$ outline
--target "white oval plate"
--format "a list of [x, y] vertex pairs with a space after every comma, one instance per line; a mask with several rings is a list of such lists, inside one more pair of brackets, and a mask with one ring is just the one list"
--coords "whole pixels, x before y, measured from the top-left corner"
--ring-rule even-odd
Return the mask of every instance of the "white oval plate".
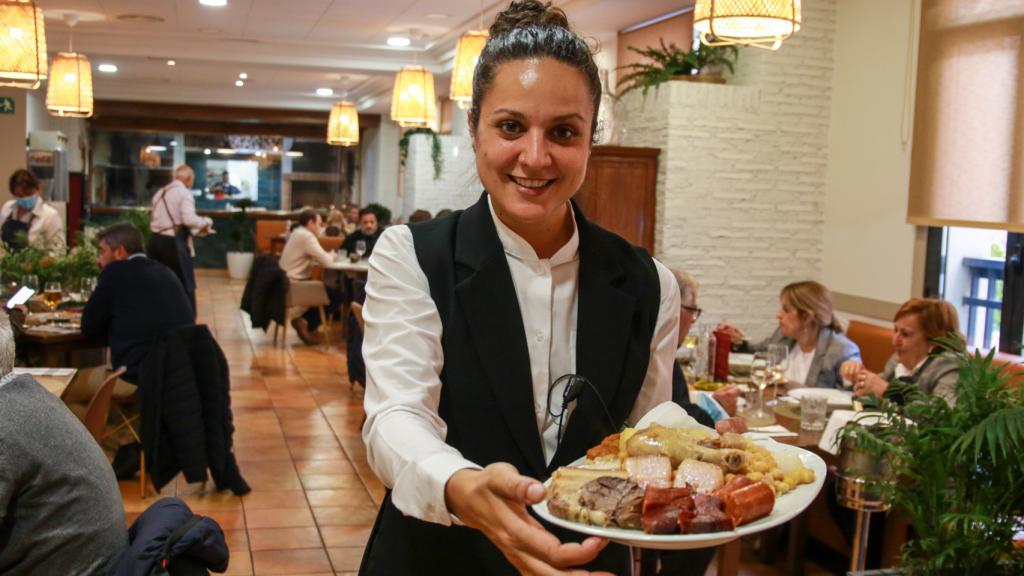
[[828, 388], [796, 388], [788, 391], [788, 396], [794, 398], [799, 402], [800, 398], [805, 395], [825, 396], [829, 407], [847, 407], [852, 406], [853, 396], [851, 391]]
[[[558, 526], [588, 535], [602, 537], [624, 545], [650, 549], [674, 550], [712, 547], [724, 544], [743, 536], [763, 531], [785, 523], [796, 516], [811, 504], [823, 486], [827, 471], [824, 461], [814, 453], [797, 447], [779, 443], [769, 438], [757, 438], [754, 442], [764, 446], [773, 452], [791, 452], [797, 455], [805, 466], [814, 471], [815, 482], [801, 485], [777, 499], [770, 515], [731, 531], [699, 534], [654, 535], [635, 530], [601, 527], [583, 524], [559, 518], [551, 514], [545, 501], [533, 506], [534, 511], [542, 518]], [[582, 462], [583, 458], [575, 463]]]

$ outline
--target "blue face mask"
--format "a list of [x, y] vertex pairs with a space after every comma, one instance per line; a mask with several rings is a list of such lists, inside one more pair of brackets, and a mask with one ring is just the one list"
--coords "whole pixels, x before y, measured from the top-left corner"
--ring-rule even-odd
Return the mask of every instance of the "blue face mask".
[[35, 208], [38, 202], [39, 197], [35, 195], [27, 197], [20, 197], [16, 199], [16, 202], [19, 207], [26, 210], [31, 210]]

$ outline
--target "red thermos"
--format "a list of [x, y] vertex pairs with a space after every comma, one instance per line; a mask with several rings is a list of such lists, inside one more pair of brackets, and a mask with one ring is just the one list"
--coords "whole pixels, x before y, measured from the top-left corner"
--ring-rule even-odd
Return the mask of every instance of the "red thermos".
[[721, 331], [714, 332], [715, 340], [714, 382], [726, 382], [728, 377], [729, 369], [729, 355], [731, 347], [731, 339], [729, 335]]

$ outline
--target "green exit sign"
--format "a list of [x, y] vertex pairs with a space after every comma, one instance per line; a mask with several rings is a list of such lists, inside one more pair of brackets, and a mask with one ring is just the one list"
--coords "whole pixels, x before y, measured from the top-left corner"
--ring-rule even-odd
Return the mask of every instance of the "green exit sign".
[[0, 114], [15, 114], [15, 102], [13, 98], [9, 97], [0, 97]]

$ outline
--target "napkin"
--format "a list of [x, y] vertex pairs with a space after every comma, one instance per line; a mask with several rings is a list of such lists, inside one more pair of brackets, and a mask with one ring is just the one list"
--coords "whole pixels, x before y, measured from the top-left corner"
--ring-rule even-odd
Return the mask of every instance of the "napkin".
[[791, 431], [780, 425], [776, 424], [776, 425], [757, 427], [753, 427], [749, 428], [749, 431], [759, 435], [770, 437], [788, 437], [799, 436], [799, 434]]
[[634, 428], [639, 429], [645, 428], [655, 423], [666, 427], [675, 428], [695, 428], [702, 429], [714, 434], [714, 430], [702, 425], [689, 415], [682, 407], [675, 403], [670, 401], [666, 401], [656, 406], [647, 413], [635, 424]]
[[822, 434], [821, 438], [818, 445], [820, 449], [834, 455], [839, 455], [840, 447], [836, 440], [836, 436], [839, 430], [848, 423], [856, 418], [857, 423], [869, 426], [879, 423], [882, 419], [884, 415], [882, 413], [864, 412], [858, 412], [850, 410], [835, 410], [831, 415]]

